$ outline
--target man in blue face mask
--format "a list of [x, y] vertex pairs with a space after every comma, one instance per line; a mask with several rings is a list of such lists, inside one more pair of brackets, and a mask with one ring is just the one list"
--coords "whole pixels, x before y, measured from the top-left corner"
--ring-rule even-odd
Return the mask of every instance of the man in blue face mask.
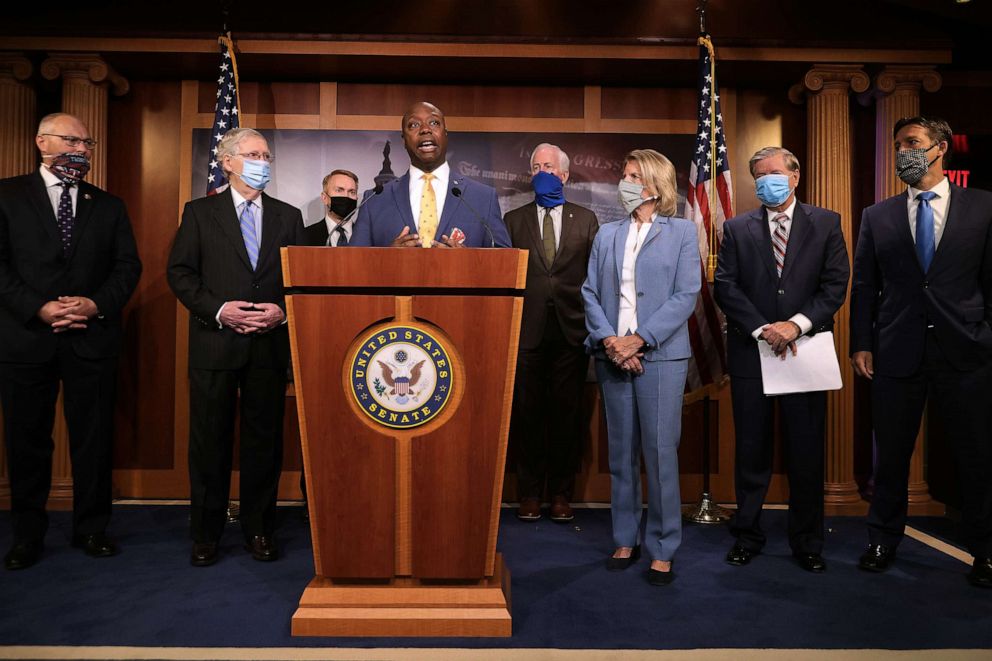
[[871, 381], [872, 420], [875, 434], [874, 492], [868, 516], [869, 546], [858, 562], [861, 569], [880, 573], [890, 567], [905, 530], [909, 466], [926, 401], [943, 426], [941, 441], [950, 444], [960, 488], [966, 549], [975, 557], [967, 580], [977, 587], [992, 588], [992, 431], [988, 412], [992, 384], [992, 193], [952, 185], [944, 175], [944, 159], [952, 142], [951, 128], [944, 120], [912, 116], [897, 121], [893, 131], [896, 175], [907, 185], [906, 191], [866, 208], [863, 213], [855, 257], [851, 301], [851, 359], [856, 374]]
[[168, 261], [167, 276], [170, 287], [189, 312], [190, 468], [192, 564], [199, 567], [214, 564], [226, 519], [233, 450], [234, 415], [240, 398], [240, 518], [247, 548], [256, 560], [267, 561], [278, 557], [274, 539], [276, 498], [282, 458], [282, 433], [289, 348], [279, 247], [304, 243], [301, 211], [262, 192], [271, 179], [272, 156], [264, 136], [252, 129], [241, 128], [230, 130], [218, 144], [217, 159], [231, 184], [220, 193], [188, 202]]
[[715, 278], [714, 296], [728, 319], [727, 348], [736, 438], [735, 488], [738, 508], [730, 527], [736, 541], [725, 559], [730, 565], [745, 566], [760, 552], [766, 540], [759, 521], [772, 470], [774, 415], [776, 399], [781, 420], [790, 494], [788, 522], [789, 544], [801, 568], [818, 573], [827, 569], [821, 554], [823, 545], [823, 492], [826, 391], [765, 396], [758, 347], [764, 341], [785, 361], [797, 352], [795, 341], [801, 336], [832, 330], [834, 315], [845, 299], [849, 274], [848, 258], [838, 213], [798, 202], [795, 194], [800, 178], [799, 162], [791, 152], [781, 147], [767, 147], [754, 154], [749, 163], [761, 207], [726, 221]]
[[541, 501], [546, 489], [551, 503], [551, 520], [565, 522], [574, 518], [570, 504], [581, 448], [581, 393], [589, 361], [582, 344], [587, 334], [580, 290], [586, 274], [591, 247], [599, 225], [594, 212], [565, 200], [564, 185], [569, 176], [569, 157], [558, 147], [544, 142], [533, 151], [530, 162], [535, 201], [507, 213], [504, 219], [513, 247], [530, 250], [520, 341], [511, 433], [518, 464], [518, 518], [529, 521], [541, 518]]

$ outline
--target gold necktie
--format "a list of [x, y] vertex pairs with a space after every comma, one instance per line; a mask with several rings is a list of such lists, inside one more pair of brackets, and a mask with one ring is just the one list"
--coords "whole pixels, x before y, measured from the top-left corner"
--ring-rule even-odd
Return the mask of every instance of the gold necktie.
[[551, 266], [554, 261], [556, 253], [555, 234], [554, 235], [553, 218], [550, 209], [546, 208], [543, 220], [543, 247], [546, 259], [548, 265]]
[[435, 236], [438, 226], [438, 219], [435, 193], [431, 184], [434, 175], [430, 173], [424, 173], [422, 177], [424, 181], [423, 189], [421, 198], [418, 233], [421, 239], [422, 247], [432, 247]]

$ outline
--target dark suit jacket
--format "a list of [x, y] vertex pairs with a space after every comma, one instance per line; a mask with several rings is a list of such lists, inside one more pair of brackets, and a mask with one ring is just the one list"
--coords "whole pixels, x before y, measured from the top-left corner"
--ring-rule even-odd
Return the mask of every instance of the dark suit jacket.
[[563, 334], [572, 345], [581, 346], [587, 334], [580, 287], [585, 279], [593, 241], [599, 228], [598, 220], [592, 210], [567, 202], [563, 205], [561, 235], [553, 264], [547, 263], [544, 253], [537, 203], [533, 202], [507, 213], [504, 218], [513, 248], [529, 249], [528, 268], [520, 335], [520, 349], [535, 349], [540, 345], [545, 327], [548, 302], [552, 302]]
[[[456, 226], [465, 233], [465, 247], [489, 247], [494, 240], [496, 247], [509, 247], [510, 243], [502, 218], [496, 192], [493, 188], [462, 177], [456, 177], [452, 171], [448, 184], [448, 188], [436, 235], [438, 241], [442, 235], [449, 235]], [[401, 177], [387, 184], [380, 194], [371, 196], [361, 205], [354, 227], [350, 246], [389, 246], [405, 225], [415, 234], [416, 228], [410, 203], [409, 188], [409, 171]], [[492, 234], [492, 240], [478, 217], [484, 218]], [[461, 197], [457, 197], [450, 191], [456, 187], [462, 191]]]
[[257, 367], [286, 367], [289, 362], [288, 332], [285, 324], [263, 334], [241, 335], [226, 327], [220, 329], [215, 318], [222, 304], [234, 300], [275, 303], [285, 309], [281, 263], [279, 247], [302, 244], [302, 215], [298, 209], [262, 193], [262, 232], [256, 271], [252, 271], [230, 189], [221, 193], [188, 202], [169, 257], [167, 279], [175, 295], [190, 310], [189, 331], [189, 367], [204, 369], [236, 369], [246, 365], [250, 356]]
[[777, 275], [766, 211], [762, 207], [726, 221], [715, 277], [714, 295], [728, 321], [727, 343], [729, 372], [732, 376], [761, 377], [757, 343], [750, 333], [764, 325], [788, 319], [798, 313], [805, 315], [814, 326], [809, 334], [832, 330], [834, 315], [845, 300], [850, 270], [846, 245], [841, 231], [839, 215], [832, 211], [797, 202], [791, 226], [782, 277]]
[[85, 182], [80, 182], [70, 252], [64, 257], [56, 218], [40, 172], [36, 172], [0, 181], [0, 339], [0, 361], [39, 363], [47, 361], [54, 355], [58, 336], [36, 316], [43, 304], [63, 296], [86, 296], [96, 303], [100, 316], [89, 321], [86, 330], [69, 331], [64, 337], [71, 338], [72, 347], [79, 356], [92, 359], [118, 356], [121, 337], [121, 314], [140, 277], [141, 266], [129, 218], [122, 200]]
[[864, 210], [855, 256], [851, 306], [851, 352], [872, 350], [874, 368], [880, 375], [907, 376], [917, 371], [922, 362], [927, 324], [933, 324], [938, 344], [953, 368], [960, 370], [973, 369], [992, 361], [992, 193], [974, 189], [964, 189], [952, 184], [948, 212], [940, 242], [927, 274], [920, 267], [910, 229], [906, 193], [891, 197]]
[[302, 229], [303, 244], [309, 246], [326, 246], [328, 235], [327, 224], [323, 216], [320, 220]]

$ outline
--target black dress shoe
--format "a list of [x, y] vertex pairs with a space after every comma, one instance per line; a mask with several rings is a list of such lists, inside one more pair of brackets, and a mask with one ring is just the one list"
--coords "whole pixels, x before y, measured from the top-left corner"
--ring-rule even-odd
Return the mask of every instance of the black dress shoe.
[[12, 570], [25, 569], [35, 564], [40, 558], [43, 546], [40, 541], [16, 542], [4, 557], [4, 565], [6, 570]]
[[609, 557], [606, 562], [606, 567], [608, 571], [623, 571], [637, 562], [640, 557], [640, 546], [638, 545], [633, 547], [630, 556], [623, 558]]
[[273, 537], [265, 535], [257, 535], [249, 538], [246, 542], [245, 549], [251, 552], [253, 558], [258, 561], [268, 562], [276, 560], [278, 556], [277, 549]]
[[878, 573], [886, 571], [895, 558], [895, 550], [883, 545], [875, 544], [869, 544], [866, 550], [859, 559], [859, 568], [863, 570]]
[[72, 541], [72, 546], [76, 548], [82, 548], [86, 554], [92, 557], [110, 557], [119, 553], [119, 549], [115, 542], [109, 537], [103, 533], [94, 533], [96, 534], [74, 535]]
[[793, 555], [800, 567], [807, 571], [814, 573], [822, 573], [826, 571], [827, 567], [823, 557], [818, 553], [794, 553]]
[[674, 562], [672, 561], [669, 571], [662, 571], [649, 568], [648, 573], [648, 580], [649, 584], [657, 586], [665, 586], [669, 585], [673, 582], [675, 577], [674, 570]]
[[992, 557], [987, 557], [983, 558], [975, 558], [971, 572], [967, 575], [967, 579], [970, 584], [977, 587], [988, 588], [992, 588]]
[[739, 543], [735, 543], [735, 544], [725, 557], [725, 561], [729, 564], [736, 566], [743, 566], [748, 564], [752, 560], [754, 556], [759, 554], [759, 552], [750, 550], [746, 548]]
[[200, 567], [209, 566], [215, 563], [218, 558], [217, 544], [212, 542], [193, 542], [190, 560], [191, 565]]

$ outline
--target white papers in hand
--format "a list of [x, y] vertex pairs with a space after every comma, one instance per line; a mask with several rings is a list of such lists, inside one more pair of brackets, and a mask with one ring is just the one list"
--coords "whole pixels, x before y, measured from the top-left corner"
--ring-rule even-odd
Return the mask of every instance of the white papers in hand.
[[762, 340], [758, 342], [764, 394], [772, 395], [840, 389], [842, 384], [838, 360], [834, 345], [833, 334], [829, 332], [822, 332], [812, 336], [803, 336], [796, 341], [797, 355], [793, 356], [791, 350], [787, 350], [785, 361], [774, 354], [770, 345]]

